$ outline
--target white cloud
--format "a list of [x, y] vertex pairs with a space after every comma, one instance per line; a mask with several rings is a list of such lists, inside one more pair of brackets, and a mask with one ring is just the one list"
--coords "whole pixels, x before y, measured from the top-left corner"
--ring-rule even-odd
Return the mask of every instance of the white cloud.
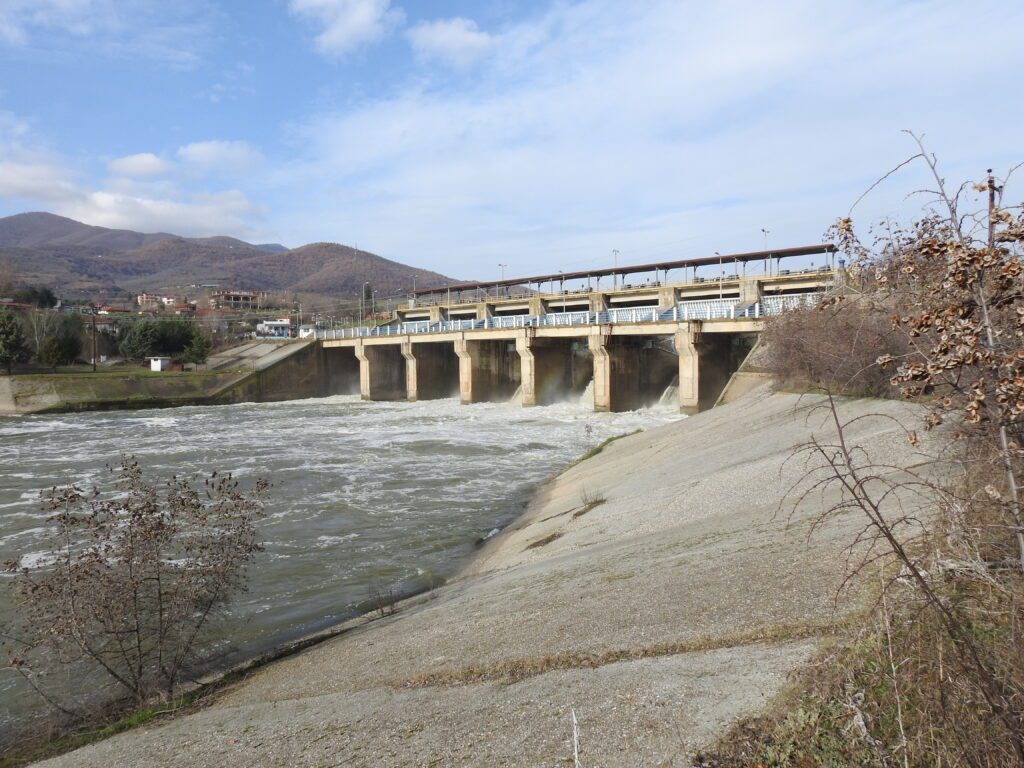
[[214, 104], [219, 104], [236, 99], [240, 96], [254, 94], [255, 90], [249, 81], [255, 71], [254, 67], [244, 62], [239, 62], [223, 71], [218, 79], [200, 94], [204, 98]]
[[89, 33], [93, 28], [92, 19], [99, 13], [93, 0], [5, 0], [0, 6], [0, 41], [15, 45], [23, 45], [28, 43], [31, 30], [44, 28], [61, 30], [74, 35], [81, 36]]
[[53, 202], [65, 201], [74, 198], [77, 190], [64, 169], [54, 164], [41, 159], [34, 161], [12, 161], [0, 159], [0, 198], [12, 198], [42, 200]]
[[401, 8], [390, 8], [390, 0], [290, 0], [289, 7], [293, 13], [318, 25], [322, 29], [315, 39], [316, 48], [326, 55], [343, 56], [362, 46], [378, 42], [404, 21], [405, 16]]
[[179, 148], [176, 153], [180, 159], [191, 167], [200, 171], [214, 173], [236, 173], [250, 170], [262, 161], [262, 155], [246, 141], [207, 140], [188, 144]]
[[[505, 261], [527, 271], [606, 261], [612, 247], [637, 260], [758, 248], [766, 226], [773, 245], [814, 242], [873, 180], [913, 151], [899, 131], [907, 127], [927, 131], [951, 178], [1022, 158], [1014, 127], [1019, 110], [985, 72], [1018, 70], [1024, 59], [1009, 30], [1024, 22], [1024, 11], [988, 1], [968, 12], [956, 1], [935, 0], [895, 6], [881, 1], [819, 5], [797, 0], [767, 6], [757, 3], [685, 5], [672, 0], [636, 5], [584, 0], [557, 4], [544, 16], [492, 35], [487, 67], [458, 91], [448, 81], [411, 81], [405, 89], [329, 114], [314, 115], [296, 130], [304, 156], [286, 183], [305, 192], [298, 206], [284, 205], [285, 239], [348, 238], [384, 254], [465, 277], [495, 272], [488, 264]], [[871, 215], [901, 208], [902, 193], [919, 183], [910, 175], [875, 196]], [[960, 42], [975, 35], [997, 34], [987, 49], [1000, 52], [995, 62], [971, 56]], [[940, 77], [930, 50], [964, 51]], [[949, 109], [949, 94], [970, 98], [971, 109]], [[985, 109], [1001, 114], [1000, 121], [977, 121]]]
[[212, 21], [217, 15], [212, 6], [204, 0], [180, 0], [170, 3], [159, 0], [0, 0], [0, 45], [22, 47], [46, 43], [62, 51], [87, 50], [91, 54], [126, 56], [164, 61], [173, 65], [189, 67], [199, 63], [199, 54], [211, 36]]
[[486, 32], [479, 30], [475, 21], [459, 17], [458, 18], [421, 22], [406, 32], [406, 36], [418, 57], [426, 60], [438, 60], [448, 65], [460, 68], [468, 66], [486, 54], [495, 43], [495, 39]]
[[[43, 148], [27, 123], [8, 113], [0, 112], [0, 199], [26, 203], [94, 225], [149, 231], [166, 231], [188, 236], [224, 234], [243, 237], [254, 231], [255, 225], [263, 216], [263, 209], [251, 201], [247, 194], [237, 189], [213, 191], [180, 186], [168, 178], [153, 178], [162, 174], [179, 175], [171, 165], [154, 154], [143, 153], [115, 159], [108, 164], [108, 169], [117, 175], [100, 186], [83, 182], [73, 166], [59, 156]], [[215, 170], [260, 156], [245, 142], [204, 142], [181, 148], [189, 159], [201, 163], [212, 162]]]
[[163, 231], [186, 236], [206, 236], [218, 234], [243, 234], [251, 230], [251, 221], [261, 213], [242, 191], [230, 190], [218, 193], [190, 196], [183, 199], [155, 199], [102, 190], [87, 193], [60, 207], [59, 213], [96, 226], [132, 229], [147, 232]]
[[108, 169], [113, 173], [120, 176], [135, 177], [148, 177], [157, 176], [167, 172], [170, 166], [167, 162], [152, 153], [139, 153], [114, 159], [108, 163]]

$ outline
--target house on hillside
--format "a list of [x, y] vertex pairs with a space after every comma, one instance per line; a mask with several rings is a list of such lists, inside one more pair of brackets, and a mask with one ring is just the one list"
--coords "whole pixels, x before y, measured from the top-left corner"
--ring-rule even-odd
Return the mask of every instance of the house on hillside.
[[146, 292], [136, 295], [136, 303], [141, 310], [147, 310], [152, 311], [162, 308], [163, 304], [163, 296]]
[[217, 290], [210, 294], [210, 308], [222, 310], [226, 309], [235, 310], [251, 310], [263, 308], [266, 304], [268, 294], [264, 291]]

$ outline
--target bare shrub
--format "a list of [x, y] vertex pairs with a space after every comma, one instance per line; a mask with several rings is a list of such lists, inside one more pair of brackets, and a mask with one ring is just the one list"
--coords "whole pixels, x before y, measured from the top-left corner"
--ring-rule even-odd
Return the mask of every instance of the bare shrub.
[[816, 307], [795, 310], [767, 319], [761, 342], [767, 348], [766, 367], [783, 386], [799, 389], [820, 388], [833, 393], [860, 396], [895, 397], [899, 392], [890, 382], [890, 376], [877, 362], [879, 350], [904, 349], [903, 336], [892, 329], [889, 310], [867, 297], [837, 296]]
[[368, 589], [369, 605], [371, 610], [375, 612], [379, 618], [384, 618], [395, 613], [396, 609], [397, 597], [393, 588], [384, 586], [376, 579], [369, 584]]
[[255, 525], [262, 514], [260, 499], [268, 484], [259, 479], [250, 492], [244, 492], [230, 474], [212, 474], [198, 490], [190, 479], [174, 477], [161, 489], [145, 481], [138, 462], [124, 457], [113, 473], [112, 489], [105, 493], [95, 488], [88, 492], [76, 486], [56, 487], [43, 494], [43, 505], [56, 529], [45, 559], [50, 565], [37, 569], [7, 564], [16, 574], [14, 590], [21, 623], [3, 636], [12, 664], [47, 701], [69, 714], [75, 714], [70, 691], [52, 691], [46, 683], [63, 668], [83, 677], [97, 671], [138, 706], [154, 696], [173, 698], [190, 670], [201, 663], [207, 631], [233, 595], [245, 588], [246, 566], [262, 548]]

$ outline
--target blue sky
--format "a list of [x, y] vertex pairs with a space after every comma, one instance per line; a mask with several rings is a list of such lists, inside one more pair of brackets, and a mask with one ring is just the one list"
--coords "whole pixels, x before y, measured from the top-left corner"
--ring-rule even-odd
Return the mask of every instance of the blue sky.
[[[988, 166], [1004, 169], [1022, 160], [1020, 80], [1024, 5], [1004, 2], [707, 2], [578, 0], [556, 2], [344, 0], [0, 0], [0, 215], [44, 209], [99, 225], [194, 235], [224, 234], [293, 246], [320, 240], [342, 242], [459, 277], [492, 278], [504, 262], [510, 275], [607, 263], [614, 247], [624, 263], [760, 248], [767, 228], [772, 247], [812, 243], [877, 178], [915, 150], [902, 128], [922, 132], [950, 179], [979, 178]], [[879, 187], [854, 213], [862, 224], [888, 215], [907, 216], [920, 204], [904, 197], [925, 181], [912, 169]]]

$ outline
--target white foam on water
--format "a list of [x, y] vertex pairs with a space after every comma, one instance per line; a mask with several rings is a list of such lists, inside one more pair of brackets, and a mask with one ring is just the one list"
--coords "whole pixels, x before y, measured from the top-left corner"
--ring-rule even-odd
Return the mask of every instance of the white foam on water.
[[[38, 490], [75, 481], [85, 488], [108, 478], [105, 465], [116, 464], [121, 454], [134, 455], [152, 480], [219, 470], [232, 472], [248, 487], [255, 477], [267, 477], [273, 484], [266, 497], [266, 518], [260, 525], [267, 545], [250, 570], [250, 588], [233, 603], [232, 643], [244, 653], [257, 652], [284, 639], [319, 627], [325, 616], [341, 616], [365, 598], [370, 582], [399, 586], [423, 571], [448, 576], [472, 553], [474, 540], [495, 534], [520, 512], [534, 485], [606, 438], [678, 419], [677, 409], [665, 406], [627, 413], [593, 414], [591, 398], [528, 409], [508, 402], [461, 406], [457, 399], [387, 403], [365, 402], [356, 395], [276, 403], [189, 407], [165, 411], [87, 413], [55, 417], [0, 418], [0, 561], [15, 560], [34, 568], [46, 566]], [[24, 711], [17, 690], [0, 685], [0, 726], [14, 710]], [[13, 608], [10, 591], [0, 589], [0, 625], [9, 622]]]

